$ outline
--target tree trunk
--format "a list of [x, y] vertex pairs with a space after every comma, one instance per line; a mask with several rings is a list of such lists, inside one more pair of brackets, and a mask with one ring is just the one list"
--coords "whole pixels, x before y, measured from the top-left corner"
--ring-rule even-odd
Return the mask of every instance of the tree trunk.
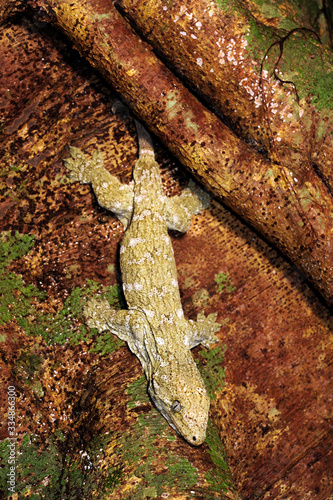
[[[175, 434], [150, 403], [140, 363], [135, 356], [110, 333], [99, 335], [85, 326], [81, 308], [91, 294], [106, 291], [114, 307], [124, 307], [115, 291], [119, 282], [117, 244], [123, 233], [119, 220], [98, 206], [89, 186], [69, 183], [63, 159], [68, 157], [68, 144], [80, 147], [89, 154], [99, 146], [109, 172], [128, 183], [137, 154], [137, 138], [132, 116], [124, 121], [109, 112], [114, 101], [119, 98], [70, 46], [61, 34], [46, 22], [16, 18], [1, 29], [0, 59], [3, 67], [0, 82], [1, 105], [0, 154], [0, 387], [1, 440], [0, 496], [8, 497], [9, 448], [8, 387], [16, 387], [16, 491], [18, 498], [83, 499], [183, 498], [201, 500], [236, 497], [221, 446], [223, 442], [235, 485], [244, 500], [284, 500], [287, 494], [295, 500], [325, 500], [331, 496], [332, 468], [330, 416], [331, 406], [332, 315], [291, 264], [217, 201], [195, 219], [186, 236], [172, 238], [185, 317], [194, 319], [199, 312], [217, 312], [222, 327], [218, 335], [220, 342], [214, 350], [193, 350], [211, 396], [210, 421], [206, 443], [195, 449]], [[179, 194], [188, 181], [188, 174], [154, 139], [166, 195]]]
[[[260, 75], [260, 62], [264, 62], [264, 48], [259, 55], [259, 61], [253, 61], [251, 53], [254, 49], [253, 33], [245, 37], [244, 15], [236, 10], [231, 14], [202, 0], [199, 14], [190, 15], [190, 9], [173, 7], [171, 15], [158, 1], [147, 5], [134, 4], [133, 13], [139, 24], [143, 14], [152, 12], [158, 18], [161, 32], [155, 36], [150, 35], [159, 50], [164, 43], [167, 58], [176, 59], [175, 66], [181, 72], [188, 73], [197, 88], [203, 79], [207, 80], [203, 90], [210, 88], [207, 98], [226, 116], [234, 114], [228, 121], [238, 133], [244, 136], [243, 141], [197, 100], [154, 54], [149, 46], [138, 37], [112, 5], [104, 0], [77, 0], [69, 3], [61, 0], [46, 0], [40, 5], [49, 15], [53, 23], [61, 28], [73, 41], [76, 47], [87, 59], [117, 90], [131, 108], [167, 146], [208, 188], [270, 241], [278, 246], [311, 280], [328, 302], [333, 300], [333, 244], [332, 199], [330, 188], [330, 163], [325, 171], [322, 165], [331, 158], [331, 115], [324, 92], [319, 85], [312, 87], [319, 92], [316, 108], [308, 89], [297, 82], [296, 88], [300, 98], [300, 108], [295, 99], [295, 88], [293, 84], [283, 85], [263, 69]], [[290, 35], [282, 47], [302, 44], [299, 53], [305, 56], [310, 50], [324, 62], [324, 70], [329, 63], [327, 54], [322, 51], [312, 33], [302, 30]], [[267, 51], [272, 43], [272, 36], [263, 39]], [[146, 21], [149, 31], [152, 17], [141, 20], [141, 27]], [[310, 72], [315, 74], [318, 68], [311, 60]], [[213, 45], [219, 49], [215, 57], [212, 49]], [[244, 144], [252, 139], [256, 147]], [[170, 49], [170, 45], [177, 46], [177, 53]], [[213, 75], [215, 84], [208, 78], [208, 74]], [[324, 151], [319, 154], [318, 149], [321, 144]], [[186, 60], [182, 67], [179, 59]], [[217, 99], [216, 94], [226, 97]], [[125, 0], [122, 5], [127, 8]]]

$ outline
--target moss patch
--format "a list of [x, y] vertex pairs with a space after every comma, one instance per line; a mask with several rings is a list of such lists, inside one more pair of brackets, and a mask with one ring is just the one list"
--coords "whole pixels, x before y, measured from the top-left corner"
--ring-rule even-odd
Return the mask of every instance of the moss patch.
[[[0, 242], [0, 324], [4, 324], [15, 319], [27, 335], [34, 336], [41, 336], [47, 344], [64, 344], [68, 342], [72, 345], [76, 345], [82, 341], [92, 341], [91, 351], [98, 352], [103, 355], [110, 353], [122, 345], [121, 341], [107, 332], [97, 336], [97, 329], [90, 329], [84, 324], [83, 309], [85, 303], [88, 298], [97, 293], [107, 300], [114, 309], [119, 309], [121, 305], [120, 294], [117, 286], [105, 287], [91, 280], [87, 280], [87, 284], [83, 288], [76, 287], [66, 300], [62, 309], [55, 314], [42, 314], [37, 311], [37, 304], [43, 303], [47, 295], [31, 284], [25, 284], [21, 276], [9, 272], [8, 268], [12, 260], [20, 258], [32, 249], [34, 238], [29, 235], [19, 235], [16, 231], [14, 235], [7, 233], [1, 234]], [[77, 323], [78, 318], [83, 324]]]
[[233, 489], [231, 474], [227, 463], [227, 459], [221, 442], [217, 428], [209, 421], [207, 429], [206, 443], [208, 446], [210, 456], [214, 465], [205, 475], [205, 477], [210, 486], [209, 490], [215, 493], [227, 492]]
[[[258, 63], [258, 72], [268, 50], [268, 54], [263, 67], [271, 76], [280, 55], [280, 48], [278, 44], [273, 46], [274, 42], [282, 40], [283, 53], [276, 69], [282, 72], [281, 80], [293, 82], [294, 86], [286, 83], [292, 91], [296, 90], [300, 100], [311, 94], [312, 102], [319, 112], [322, 108], [333, 109], [333, 104], [331, 96], [331, 91], [333, 84], [333, 68], [329, 53], [320, 44], [313, 32], [304, 28], [300, 29], [293, 20], [283, 19], [283, 29], [275, 30], [260, 24], [253, 19], [248, 19], [249, 30], [247, 34], [249, 56]], [[305, 60], [311, 61], [311, 76], [309, 72], [309, 65], [300, 63]], [[291, 33], [294, 28], [298, 30]]]
[[219, 273], [215, 276], [214, 281], [217, 283], [218, 287], [218, 292], [221, 293], [224, 291], [228, 292], [226, 293], [231, 293], [236, 290], [235, 286], [232, 282], [228, 272], [226, 273]]
[[[16, 450], [15, 475], [15, 491], [20, 499], [25, 497], [35, 500], [43, 498], [54, 500], [61, 498], [72, 499], [93, 497], [103, 499], [118, 485], [122, 477], [122, 468], [110, 468], [101, 472], [99, 465], [99, 458], [107, 443], [106, 439], [95, 438], [88, 443], [85, 450], [71, 452], [63, 435], [58, 430], [58, 437], [53, 436], [45, 443], [40, 443], [36, 436], [25, 434], [22, 443]], [[7, 439], [0, 444], [0, 455], [3, 461], [3, 465], [0, 469], [0, 488], [3, 498], [7, 498], [13, 494], [8, 490], [7, 481], [9, 450]]]

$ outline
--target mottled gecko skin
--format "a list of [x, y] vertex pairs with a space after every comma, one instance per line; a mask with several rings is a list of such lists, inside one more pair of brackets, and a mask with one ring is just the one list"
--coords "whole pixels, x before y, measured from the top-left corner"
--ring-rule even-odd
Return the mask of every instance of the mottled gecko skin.
[[72, 158], [65, 160], [66, 166], [71, 172], [71, 178], [84, 183], [91, 183], [100, 204], [115, 213], [122, 222], [126, 230], [120, 249], [120, 262], [124, 294], [129, 310], [113, 311], [108, 303], [97, 298], [90, 301], [84, 309], [88, 326], [97, 328], [99, 332], [109, 330], [127, 343], [130, 349], [140, 360], [148, 381], [148, 392], [156, 407], [172, 427], [191, 444], [200, 445], [205, 439], [210, 401], [201, 376], [189, 350], [199, 344], [206, 346], [217, 341], [214, 334], [221, 327], [216, 321], [216, 314], [211, 314], [207, 317], [200, 313], [195, 321], [185, 319], [180, 299], [174, 255], [167, 228], [186, 231], [190, 225], [192, 215], [207, 207], [210, 200], [209, 196], [193, 184], [178, 197], [168, 198], [164, 195], [158, 165], [155, 160], [150, 136], [140, 124], [136, 123], [139, 140], [139, 158], [133, 170], [133, 182], [129, 185], [123, 185], [104, 169], [101, 153], [96, 152], [91, 160], [77, 148], [70, 148]]

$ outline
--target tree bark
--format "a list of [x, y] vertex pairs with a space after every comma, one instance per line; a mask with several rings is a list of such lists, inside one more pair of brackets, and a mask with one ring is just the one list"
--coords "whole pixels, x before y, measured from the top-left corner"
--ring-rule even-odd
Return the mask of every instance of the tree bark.
[[[19, 444], [25, 443], [17, 455], [17, 495], [51, 498], [92, 498], [104, 496], [110, 500], [155, 497], [210, 499], [233, 496], [233, 488], [225, 485], [226, 469], [219, 439], [223, 441], [234, 480], [242, 499], [284, 500], [287, 492], [294, 500], [330, 498], [333, 472], [329, 415], [331, 408], [332, 315], [292, 266], [220, 204], [213, 202], [210, 208], [197, 216], [185, 237], [172, 238], [185, 317], [194, 319], [199, 311], [218, 312], [220, 344], [216, 350], [194, 351], [212, 396], [210, 430], [205, 444], [195, 450], [177, 436], [150, 404], [140, 363], [113, 335], [95, 335], [84, 326], [81, 308], [92, 292], [117, 284], [117, 244], [124, 231], [115, 217], [98, 206], [89, 186], [69, 183], [62, 159], [68, 157], [68, 144], [76, 145], [90, 154], [99, 146], [109, 172], [128, 183], [137, 155], [137, 137], [131, 116], [124, 122], [109, 111], [117, 97], [48, 23], [17, 18], [1, 30], [0, 50], [2, 108], [0, 186], [0, 232], [0, 259], [3, 264], [3, 242], [11, 242], [7, 249], [10, 267], [0, 265], [0, 364], [1, 438], [8, 436], [7, 410], [8, 386], [16, 386]], [[189, 177], [156, 141], [156, 151], [166, 195], [179, 194]], [[5, 468], [0, 469], [0, 490], [7, 492], [8, 463], [4, 454]], [[26, 255], [28, 234], [35, 237], [34, 245]], [[221, 384], [222, 369], [226, 368], [226, 385]], [[15, 232], [25, 235], [23, 244]], [[5, 440], [0, 450], [9, 449]], [[227, 349], [222, 362], [223, 344]], [[115, 307], [125, 307], [116, 301]]]
[[[184, 3], [174, 2], [166, 7], [162, 0], [117, 0], [116, 3], [152, 46], [213, 110], [244, 140], [253, 147], [278, 162], [284, 175], [283, 169], [293, 172], [293, 176], [306, 182], [308, 171], [313, 169], [313, 163], [329, 187], [331, 194], [333, 187], [333, 147], [331, 137], [333, 129], [333, 118], [331, 101], [332, 81], [332, 51], [321, 44], [318, 36], [314, 30], [318, 28], [312, 11], [312, 19], [305, 15], [310, 8], [318, 7], [317, 2], [312, 1], [288, 13], [285, 8], [278, 4], [267, 11], [267, 2], [262, 2], [261, 9], [254, 1], [247, 1], [246, 6], [240, 7], [237, 2], [220, 3], [214, 7], [207, 1], [188, 0]], [[303, 58], [309, 58], [307, 64], [302, 64]]]
[[9, 17], [18, 12], [22, 12], [24, 9], [26, 2], [23, 1], [25, 0], [0, 0], [0, 23], [3, 24]]
[[[281, 169], [278, 156], [268, 158], [248, 146], [214, 115], [197, 100], [154, 54], [149, 46], [139, 38], [113, 6], [104, 0], [82, 0], [78, 1], [48, 0], [41, 3], [41, 8], [48, 13], [53, 23], [62, 29], [86, 58], [116, 89], [131, 108], [167, 146], [208, 188], [270, 241], [278, 246], [309, 278], [329, 303], [333, 300], [332, 199], [329, 189], [312, 168], [300, 177], [289, 165]], [[242, 28], [238, 42], [244, 58], [247, 54]], [[272, 83], [275, 92], [274, 99], [280, 99], [284, 90]], [[220, 26], [220, 35], [213, 31], [209, 38], [219, 41], [222, 31]], [[263, 124], [262, 115], [254, 118], [254, 129], [258, 120]], [[243, 89], [238, 100], [244, 99], [248, 91]], [[251, 75], [258, 82], [258, 78], [253, 71]], [[236, 81], [233, 89], [240, 88]], [[249, 106], [248, 116], [252, 113]], [[229, 78], [226, 72], [225, 81]]]

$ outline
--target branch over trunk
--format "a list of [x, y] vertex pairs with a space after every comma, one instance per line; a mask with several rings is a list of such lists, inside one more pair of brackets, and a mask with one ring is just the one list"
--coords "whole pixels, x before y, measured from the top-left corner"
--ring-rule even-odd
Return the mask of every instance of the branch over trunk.
[[[333, 150], [332, 73], [332, 52], [320, 43], [318, 36], [314, 30], [317, 26], [312, 12], [312, 20], [305, 15], [313, 6], [306, 5], [296, 6], [289, 12], [279, 2], [273, 7], [271, 3], [264, 0], [260, 8], [254, 1], [246, 1], [246, 10], [239, 7], [239, 2], [217, 2], [214, 7], [209, 0], [187, 0], [166, 5], [162, 0], [117, 0], [116, 3], [147, 40], [191, 87], [244, 139], [259, 150], [263, 151], [293, 173], [296, 178], [305, 177], [314, 164], [333, 192]], [[271, 10], [264, 10], [268, 3]]]
[[76, 47], [89, 61], [119, 92], [131, 108], [185, 165], [211, 190], [269, 240], [278, 246], [312, 281], [329, 303], [333, 300], [333, 251], [332, 198], [328, 188], [312, 169], [295, 183], [295, 175], [290, 168], [282, 170], [277, 159], [266, 159], [259, 153], [251, 149], [214, 115], [204, 107], [164, 65], [153, 53], [150, 47], [137, 36], [111, 3], [104, 0], [44, 0], [41, 6], [50, 16], [53, 23], [64, 31], [74, 43]]

